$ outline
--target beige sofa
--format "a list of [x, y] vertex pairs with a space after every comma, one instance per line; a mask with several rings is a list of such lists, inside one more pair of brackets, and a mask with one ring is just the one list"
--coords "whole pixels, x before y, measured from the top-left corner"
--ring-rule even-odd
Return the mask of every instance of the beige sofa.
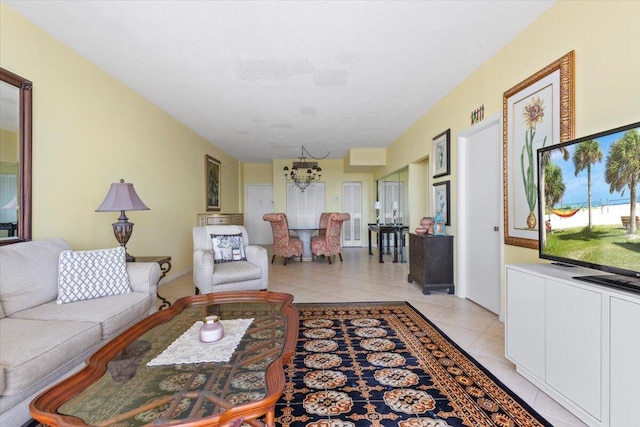
[[0, 247], [0, 426], [19, 426], [30, 419], [28, 406], [33, 397], [50, 385], [84, 366], [84, 360], [106, 342], [133, 324], [157, 310], [156, 287], [161, 274], [157, 263], [127, 263], [127, 270], [132, 292], [124, 294], [62, 304], [56, 304], [58, 289], [58, 259], [61, 252], [72, 248], [62, 239], [47, 240], [19, 243]]

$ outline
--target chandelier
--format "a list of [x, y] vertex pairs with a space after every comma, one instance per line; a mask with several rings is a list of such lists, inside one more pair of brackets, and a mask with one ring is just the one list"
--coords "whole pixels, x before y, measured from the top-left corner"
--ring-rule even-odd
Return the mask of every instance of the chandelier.
[[295, 184], [302, 192], [313, 183], [320, 181], [322, 174], [322, 169], [318, 166], [318, 162], [308, 161], [305, 155], [306, 154], [313, 159], [318, 160], [326, 158], [329, 154], [328, 152], [324, 157], [318, 158], [312, 156], [302, 145], [301, 154], [298, 161], [294, 161], [290, 171], [288, 165], [283, 168], [284, 175], [288, 182]]

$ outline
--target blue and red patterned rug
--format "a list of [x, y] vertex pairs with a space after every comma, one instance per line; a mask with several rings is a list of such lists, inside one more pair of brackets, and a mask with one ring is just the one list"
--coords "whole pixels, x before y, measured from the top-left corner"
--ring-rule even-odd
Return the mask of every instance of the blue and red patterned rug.
[[283, 395], [276, 407], [276, 425], [286, 427], [341, 427], [370, 426], [417, 427], [500, 426], [552, 426], [409, 304], [404, 302], [386, 303], [314, 304], [296, 304], [300, 317], [299, 339], [292, 365], [286, 370], [287, 384]]
[[[287, 383], [283, 394], [276, 406], [276, 425], [283, 427], [357, 427], [361, 426], [426, 427], [460, 427], [464, 426], [487, 427], [535, 427], [552, 426], [407, 302], [381, 302], [377, 303], [337, 303], [297, 304], [300, 320], [299, 338], [292, 362], [286, 370]], [[33, 420], [27, 427], [42, 427]]]

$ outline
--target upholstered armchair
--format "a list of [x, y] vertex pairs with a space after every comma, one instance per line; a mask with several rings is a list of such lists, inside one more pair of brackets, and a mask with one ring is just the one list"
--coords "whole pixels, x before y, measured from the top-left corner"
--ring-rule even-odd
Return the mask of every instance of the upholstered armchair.
[[326, 233], [326, 229], [328, 225], [329, 217], [332, 213], [338, 213], [336, 212], [322, 212], [319, 219], [319, 226], [318, 235], [325, 235]]
[[[196, 294], [200, 293], [205, 294], [217, 292], [248, 290], [266, 290], [268, 283], [268, 257], [266, 248], [255, 245], [250, 245], [246, 229], [242, 226], [236, 225], [213, 225], [215, 226], [193, 227], [193, 243], [194, 247], [193, 262], [193, 278], [196, 289]], [[241, 234], [242, 251], [237, 247], [236, 252], [229, 258], [225, 259], [221, 257], [214, 262], [214, 250], [212, 235], [221, 236], [219, 235], [229, 236]], [[237, 260], [237, 258], [243, 258], [243, 254], [246, 260]], [[215, 251], [221, 251], [216, 246]]]
[[272, 228], [273, 240], [274, 241], [273, 246], [271, 263], [273, 263], [276, 256], [280, 256], [284, 257], [284, 265], [286, 265], [288, 257], [299, 256], [302, 262], [303, 247], [303, 243], [298, 237], [290, 236], [288, 226], [286, 215], [283, 213], [270, 213], [263, 215], [263, 220], [270, 222]]
[[328, 220], [326, 232], [324, 235], [319, 235], [311, 237], [311, 245], [312, 257], [323, 255], [325, 255], [331, 265], [331, 258], [338, 254], [341, 262], [342, 262], [341, 246], [341, 234], [343, 222], [350, 219], [350, 215], [347, 213], [330, 213]]

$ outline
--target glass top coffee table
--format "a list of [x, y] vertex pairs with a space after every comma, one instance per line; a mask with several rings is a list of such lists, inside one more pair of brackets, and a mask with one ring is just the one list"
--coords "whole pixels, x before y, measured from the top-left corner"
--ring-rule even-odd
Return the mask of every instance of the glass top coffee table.
[[[35, 419], [50, 426], [120, 426], [164, 425], [213, 426], [249, 424], [274, 426], [274, 405], [281, 395], [285, 384], [284, 365], [290, 363], [297, 339], [298, 329], [298, 312], [291, 304], [293, 299], [292, 295], [265, 291], [250, 291], [209, 294], [181, 298], [168, 309], [155, 313], [117, 336], [88, 359], [87, 366], [77, 373], [42, 393], [30, 403], [30, 412]], [[201, 346], [197, 337], [198, 322], [208, 315], [218, 315], [225, 327], [225, 338], [237, 335], [238, 344], [225, 355], [221, 349], [222, 341], [198, 347], [198, 355], [229, 360], [200, 362], [184, 360], [195, 357], [194, 352], [181, 350], [194, 345]], [[247, 331], [237, 330], [237, 324], [243, 324]], [[172, 363], [173, 356], [185, 363]], [[166, 364], [155, 365], [163, 357]]]

